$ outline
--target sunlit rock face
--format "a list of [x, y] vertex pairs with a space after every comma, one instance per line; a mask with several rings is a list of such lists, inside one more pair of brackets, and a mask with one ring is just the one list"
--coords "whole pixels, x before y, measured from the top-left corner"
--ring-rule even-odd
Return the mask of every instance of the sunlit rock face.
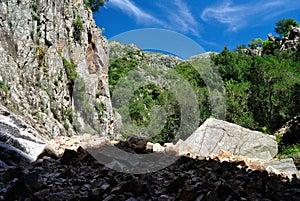
[[[80, 95], [85, 97], [86, 102], [92, 108], [96, 105], [101, 105], [101, 110], [93, 109], [90, 115], [89, 120], [98, 124], [96, 132], [106, 136], [112, 133], [113, 118], [108, 83], [108, 56], [109, 48], [106, 40], [102, 35], [101, 31], [95, 24], [91, 11], [86, 8], [83, 1], [65, 0], [39, 0], [35, 1], [29, 0], [12, 0], [10, 1], [0, 1], [0, 63], [1, 103], [18, 114], [24, 116], [26, 122], [36, 128], [42, 136], [48, 139], [58, 135], [71, 135], [79, 131], [93, 130], [84, 116], [77, 111], [74, 99], [78, 98], [78, 90], [84, 91]], [[77, 125], [77, 131], [73, 125]], [[81, 106], [84, 104], [76, 104]]]
[[212, 154], [218, 155], [220, 150], [224, 150], [236, 155], [246, 156], [250, 158], [256, 158], [260, 159], [269, 160], [273, 158], [277, 154], [278, 150], [277, 143], [274, 136], [264, 134], [260, 132], [247, 129], [235, 124], [220, 120], [212, 118], [210, 118], [203, 123], [185, 142], [189, 144], [192, 149], [191, 153], [195, 153], [200, 155], [205, 156]]

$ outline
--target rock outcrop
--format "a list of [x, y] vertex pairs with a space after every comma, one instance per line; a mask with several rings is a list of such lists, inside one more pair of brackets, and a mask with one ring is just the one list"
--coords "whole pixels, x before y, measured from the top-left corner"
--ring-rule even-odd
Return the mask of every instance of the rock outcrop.
[[211, 57], [211, 55], [215, 55], [219, 53], [216, 52], [207, 52], [197, 55], [191, 57], [190, 59], [210, 59]]
[[294, 51], [298, 50], [299, 46], [300, 36], [300, 26], [295, 26], [297, 27], [292, 27], [287, 37], [285, 37], [281, 40], [280, 47], [280, 51], [283, 51], [289, 49]]
[[241, 49], [240, 52], [242, 54], [252, 55], [256, 55], [261, 56], [262, 54], [262, 48], [256, 49], [252, 49], [246, 48], [248, 49]]
[[277, 143], [274, 136], [268, 135], [257, 131], [253, 131], [231, 123], [216, 119], [210, 118], [203, 123], [190, 137], [184, 141], [192, 148], [191, 152], [199, 155], [206, 156], [213, 154], [218, 155], [220, 150], [228, 151], [234, 155], [245, 156], [251, 158], [257, 158], [261, 159], [268, 160], [272, 159], [278, 152], [278, 148]]
[[[24, 116], [27, 123], [36, 128], [41, 135], [47, 139], [59, 135], [74, 135], [74, 125], [79, 130], [84, 132], [94, 130], [96, 121], [98, 123], [97, 132], [103, 135], [112, 134], [113, 118], [107, 77], [109, 49], [106, 39], [101, 35], [101, 31], [95, 24], [91, 10], [87, 9], [83, 1], [77, 0], [55, 0], [51, 1], [41, 0], [34, 1], [30, 0], [12, 0], [10, 1], [0, 1], [0, 75], [1, 101], [8, 109]], [[86, 113], [90, 114], [87, 118]], [[89, 108], [93, 109], [91, 113]]]
[[296, 51], [299, 49], [300, 33], [300, 26], [294, 26], [296, 27], [292, 27], [287, 36], [282, 37], [273, 36], [271, 32], [270, 34], [269, 32], [267, 41], [262, 42], [266, 44], [265, 46], [268, 46], [268, 43], [273, 43], [272, 48], [268, 47], [265, 49], [264, 45], [254, 48], [246, 48], [238, 50], [240, 54], [255, 55], [261, 56], [264, 54], [268, 54], [273, 53], [274, 49], [279, 49], [280, 53], [282, 51], [289, 50]]

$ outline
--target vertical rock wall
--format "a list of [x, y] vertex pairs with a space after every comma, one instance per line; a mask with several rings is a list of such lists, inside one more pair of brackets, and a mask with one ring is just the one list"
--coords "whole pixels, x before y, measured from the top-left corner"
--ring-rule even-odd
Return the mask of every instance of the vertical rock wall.
[[[108, 135], [112, 133], [113, 118], [108, 83], [108, 57], [109, 49], [106, 39], [102, 37], [101, 31], [95, 24], [91, 11], [86, 8], [83, 0], [0, 0], [0, 102], [14, 112], [24, 117], [25, 121], [39, 130], [44, 137], [49, 138], [59, 135], [71, 135], [78, 131], [88, 132], [89, 123], [84, 116], [75, 110], [76, 100], [85, 97], [83, 102], [89, 102], [92, 113], [93, 121], [98, 122], [100, 126], [97, 132], [102, 135]], [[73, 125], [77, 125], [77, 131]]]

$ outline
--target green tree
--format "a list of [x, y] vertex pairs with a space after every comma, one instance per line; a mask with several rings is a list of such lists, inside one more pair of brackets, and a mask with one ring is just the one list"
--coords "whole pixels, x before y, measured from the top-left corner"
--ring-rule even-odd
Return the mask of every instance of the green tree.
[[274, 54], [274, 52], [277, 48], [278, 51], [280, 46], [279, 41], [273, 41], [266, 39], [268, 40], [263, 41], [262, 47], [263, 49], [263, 54]]
[[254, 119], [252, 111], [248, 108], [249, 103], [250, 93], [249, 95], [251, 84], [248, 80], [248, 82], [238, 82], [234, 80], [230, 80], [226, 82], [226, 93], [227, 115], [227, 120], [231, 122], [234, 122], [239, 125], [244, 127], [253, 128], [257, 128], [257, 124]]
[[[273, 133], [283, 125], [287, 121], [294, 116], [299, 113], [299, 83], [300, 79], [299, 64], [297, 52], [293, 51], [275, 51], [271, 54], [265, 54], [262, 56], [253, 56], [231, 52], [225, 47], [221, 53], [212, 57], [212, 60], [219, 70], [223, 79], [225, 85], [226, 91], [227, 114], [226, 119], [231, 122], [256, 130], [262, 128]], [[272, 50], [274, 44], [270, 44]]]
[[86, 5], [87, 7], [92, 9], [92, 11], [98, 11], [99, 7], [105, 5], [103, 4], [109, 0], [85, 0]]
[[221, 74], [223, 81], [227, 82], [229, 80], [233, 79], [240, 82], [246, 80], [244, 79], [248, 76], [244, 75], [249, 71], [247, 69], [249, 68], [251, 57], [248, 57], [250, 56], [244, 54], [240, 54], [236, 52], [230, 52], [227, 47], [224, 47], [224, 49], [221, 53], [211, 57], [215, 65], [217, 65], [218, 70]]
[[248, 45], [251, 49], [255, 49], [260, 48], [263, 46], [263, 40], [260, 38], [254, 38], [256, 39], [252, 39], [252, 40]]
[[137, 68], [139, 63], [135, 58], [134, 59], [133, 53], [129, 52], [127, 55], [121, 58], [119, 58], [113, 61], [109, 66], [109, 79], [110, 91], [112, 92], [114, 89], [114, 87], [118, 82], [121, 78], [123, 78], [126, 74], [132, 70]]
[[247, 48], [246, 44], [242, 44], [235, 47], [237, 48], [234, 49], [234, 53], [235, 52], [241, 53], [243, 49], [246, 49]]
[[252, 66], [250, 80], [252, 85], [250, 89], [251, 92], [249, 100], [249, 106], [253, 113], [256, 122], [259, 122], [259, 126], [262, 127], [266, 126], [272, 133], [282, 126], [286, 121], [293, 117], [297, 104], [294, 97], [296, 86], [299, 81], [299, 73], [296, 72], [297, 66], [296, 62], [292, 59], [293, 55], [285, 55], [281, 52], [278, 56], [270, 55], [265, 55], [262, 57], [252, 57]]
[[287, 36], [289, 32], [291, 29], [291, 27], [295, 26], [299, 26], [299, 24], [294, 19], [290, 18], [286, 19], [282, 19], [277, 21], [276, 23], [275, 32], [279, 34], [282, 37]]

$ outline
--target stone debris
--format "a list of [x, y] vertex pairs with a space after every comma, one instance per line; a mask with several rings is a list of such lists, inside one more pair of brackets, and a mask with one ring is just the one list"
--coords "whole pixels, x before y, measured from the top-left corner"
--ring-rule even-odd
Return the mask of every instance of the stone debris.
[[[291, 178], [294, 173], [299, 177], [299, 173], [296, 168], [292, 160], [293, 159], [288, 160], [264, 159], [249, 157], [249, 153], [251, 150], [245, 156], [232, 153], [231, 146], [224, 142], [220, 141], [212, 152], [206, 153], [195, 151], [199, 146], [195, 143], [201, 134], [201, 132], [196, 132], [207, 125], [217, 125], [218, 121], [222, 122], [221, 126], [212, 127], [211, 130], [223, 128], [222, 133], [227, 136], [222, 138], [223, 141], [234, 141], [236, 137], [231, 129], [225, 128], [227, 123], [229, 128], [236, 129], [236, 125], [231, 124], [218, 120], [211, 119], [206, 122], [189, 138], [186, 141], [180, 140], [174, 145], [173, 143], [165, 143], [163, 146], [158, 143], [153, 144], [149, 142], [144, 138], [135, 136], [131, 136], [128, 141], [122, 142], [114, 141], [110, 141], [106, 138], [99, 138], [99, 136], [86, 134], [81, 136], [77, 136], [67, 137], [61, 136], [49, 141], [47, 146], [39, 156], [39, 160], [45, 156], [55, 159], [62, 157], [62, 163], [67, 164], [68, 158], [72, 158], [72, 149], [74, 153], [79, 148], [88, 150], [93, 153], [93, 147], [99, 147], [104, 144], [112, 146], [115, 145], [119, 148], [124, 150], [129, 153], [134, 150], [135, 155], [124, 155], [122, 151], [121, 153], [113, 151], [110, 149], [104, 150], [108, 153], [109, 157], [91, 155], [96, 158], [98, 157], [106, 159], [102, 163], [109, 164], [109, 167], [122, 171], [131, 171], [128, 169], [138, 169], [144, 165], [138, 156], [138, 154], [146, 154], [150, 152], [162, 153], [156, 163], [153, 163], [149, 171], [156, 171], [155, 167], [163, 166], [163, 163], [167, 162], [172, 163], [177, 157], [169, 158], [164, 156], [166, 152], [178, 156], [188, 155], [189, 157], [196, 158], [203, 158], [208, 157], [222, 161], [230, 161], [230, 162], [239, 160], [244, 161], [252, 170], [265, 170], [279, 174], [283, 174]], [[27, 163], [34, 161], [21, 152], [21, 155], [17, 156], [18, 151], [10, 152], [10, 155], [14, 153], [14, 157], [9, 157], [8, 152], [4, 152], [6, 156], [2, 156], [0, 164], [1, 167], [6, 167], [12, 165], [18, 164], [18, 162], [9, 161], [11, 162], [3, 161], [3, 159], [20, 159], [19, 162], [21, 161], [20, 156]], [[207, 141], [205, 147], [213, 146], [208, 143], [211, 141]], [[158, 156], [151, 156], [146, 160], [153, 159]], [[191, 143], [191, 138], [195, 137], [196, 136], [194, 143]], [[238, 150], [248, 150], [243, 147], [239, 147]], [[264, 154], [254, 153], [258, 156], [260, 156]], [[232, 140], [226, 139], [232, 136]], [[206, 123], [212, 120], [213, 123]], [[257, 152], [264, 149], [260, 148]], [[223, 130], [227, 129], [227, 133]], [[238, 148], [235, 145], [235, 150]]]
[[[46, 155], [31, 164], [13, 167], [0, 168], [0, 200], [49, 200], [53, 201], [68, 200], [126, 200], [130, 201], [141, 200], [200, 200], [208, 200], [212, 201], [225, 200], [300, 200], [300, 180], [281, 176], [262, 170], [250, 170], [244, 161], [232, 161], [220, 160], [209, 158], [200, 158], [195, 159], [191, 157], [182, 156], [175, 162], [162, 170], [145, 174], [127, 174], [110, 169], [97, 161], [83, 148], [80, 147], [76, 150], [70, 150], [66, 149], [61, 157], [54, 159]], [[133, 152], [142, 150], [130, 148], [125, 142], [117, 145], [124, 150], [129, 150]], [[220, 157], [231, 156], [226, 152], [221, 152]]]
[[152, 144], [154, 143], [148, 142], [147, 141], [147, 145], [146, 149], [148, 150], [152, 150], [154, 152], [161, 152], [165, 151], [165, 147], [162, 146], [158, 143]]
[[73, 150], [77, 150], [80, 145], [80, 141], [79, 136], [65, 137], [67, 136], [59, 136], [54, 139], [50, 140], [47, 146], [47, 148], [52, 149], [50, 150], [55, 150], [57, 156], [61, 156], [67, 148], [68, 149]]
[[[261, 158], [250, 158], [246, 156], [236, 155], [228, 150], [219, 149], [219, 153], [212, 152], [208, 155], [201, 155], [193, 151], [188, 141], [179, 140], [176, 144], [166, 143], [162, 147], [159, 143], [153, 144], [142, 138], [133, 135], [128, 141], [110, 141], [106, 138], [86, 134], [82, 136], [62, 137], [51, 140], [35, 162], [27, 161], [16, 161], [7, 165], [5, 162], [0, 161], [0, 200], [60, 200], [215, 200], [296, 200], [300, 198], [299, 174], [292, 159], [285, 159], [281, 160], [273, 159], [265, 160]], [[148, 168], [148, 173], [141, 173], [140, 168]], [[93, 147], [97, 150], [102, 149], [96, 156]], [[140, 160], [141, 156], [148, 156], [147, 160]], [[134, 172], [134, 175], [128, 173]]]

